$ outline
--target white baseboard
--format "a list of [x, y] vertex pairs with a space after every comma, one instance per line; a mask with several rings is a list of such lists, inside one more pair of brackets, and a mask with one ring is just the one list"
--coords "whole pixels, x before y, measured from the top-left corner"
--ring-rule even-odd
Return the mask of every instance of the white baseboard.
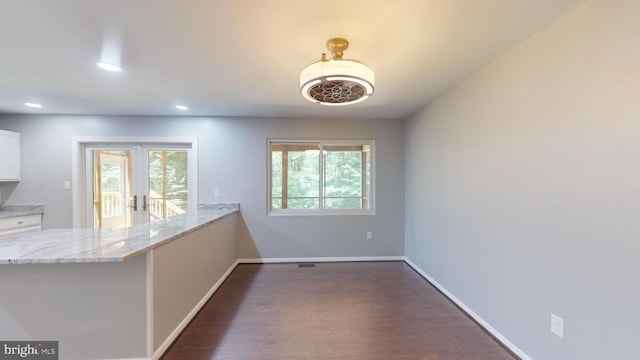
[[206, 303], [214, 293], [222, 284], [236, 267], [240, 263], [237, 259], [221, 277], [203, 297], [177, 326], [174, 330], [165, 340], [155, 352], [151, 359], [154, 360], [158, 360], [171, 345], [198, 312]]
[[238, 259], [238, 263], [282, 263], [327, 262], [353, 262], [376, 261], [405, 261], [405, 256], [379, 256], [377, 257], [313, 257], [291, 258], [252, 258]]
[[477, 322], [481, 326], [511, 351], [523, 360], [532, 360], [529, 356], [512, 343], [504, 336], [456, 297], [410, 260], [404, 256], [404, 261], [424, 278], [433, 285], [467, 314]]

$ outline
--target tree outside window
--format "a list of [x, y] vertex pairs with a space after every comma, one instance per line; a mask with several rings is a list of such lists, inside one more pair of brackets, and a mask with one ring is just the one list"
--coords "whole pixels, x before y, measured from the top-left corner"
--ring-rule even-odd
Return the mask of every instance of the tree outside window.
[[371, 213], [371, 175], [373, 142], [363, 141], [352, 142], [336, 141], [304, 142], [269, 141], [270, 154], [270, 213], [306, 213]]

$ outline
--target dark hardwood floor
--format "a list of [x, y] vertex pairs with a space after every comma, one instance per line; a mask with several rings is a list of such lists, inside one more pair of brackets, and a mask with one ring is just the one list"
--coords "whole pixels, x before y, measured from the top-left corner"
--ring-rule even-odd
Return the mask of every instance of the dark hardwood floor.
[[358, 262], [354, 263], [316, 263], [315, 267], [299, 268], [297, 264], [243, 264], [239, 265], [165, 354], [163, 360], [186, 359], [401, 359], [436, 360], [510, 360], [518, 359], [506, 350], [432, 286], [403, 262]]

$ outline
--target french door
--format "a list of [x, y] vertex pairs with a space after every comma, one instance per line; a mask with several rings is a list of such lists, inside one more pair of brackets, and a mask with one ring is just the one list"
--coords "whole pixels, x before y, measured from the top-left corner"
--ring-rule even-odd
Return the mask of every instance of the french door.
[[156, 221], [175, 215], [184, 213], [196, 202], [190, 187], [190, 162], [191, 144], [88, 144], [84, 146], [85, 154], [85, 195], [85, 226], [97, 228], [125, 228], [137, 224]]

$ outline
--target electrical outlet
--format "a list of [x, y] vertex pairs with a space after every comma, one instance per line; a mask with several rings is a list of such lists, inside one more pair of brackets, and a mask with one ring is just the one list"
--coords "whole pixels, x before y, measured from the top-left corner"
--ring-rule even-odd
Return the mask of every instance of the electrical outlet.
[[564, 320], [556, 315], [555, 314], [551, 314], [551, 332], [559, 337], [563, 339], [564, 337]]
[[370, 231], [366, 233], [366, 238], [367, 240], [371, 240], [373, 239], [373, 235], [371, 231]]
[[67, 180], [65, 181], [64, 182], [64, 189], [66, 190], [70, 190], [71, 188], [71, 181]]
[[219, 188], [215, 188], [214, 192], [214, 196], [216, 197], [220, 197], [221, 195], [221, 189]]

